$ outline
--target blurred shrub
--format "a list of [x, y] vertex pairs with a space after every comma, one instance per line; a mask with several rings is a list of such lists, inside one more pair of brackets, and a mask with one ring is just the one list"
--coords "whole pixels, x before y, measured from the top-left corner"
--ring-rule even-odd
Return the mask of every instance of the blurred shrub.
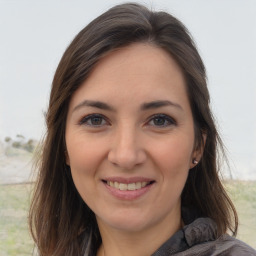
[[5, 142], [7, 143], [11, 141], [11, 137], [5, 137]]
[[21, 142], [15, 141], [12, 143], [12, 147], [17, 148], [21, 148], [22, 147]]
[[28, 139], [28, 142], [23, 144], [23, 148], [27, 151], [29, 152], [33, 152], [35, 148], [36, 144], [34, 140], [30, 139], [29, 141]]
[[16, 137], [21, 139], [25, 139], [25, 137], [23, 135], [19, 134], [17, 134]]
[[8, 148], [12, 149], [11, 148], [21, 149], [31, 153], [34, 152], [34, 151], [37, 146], [37, 141], [32, 139], [26, 140], [24, 136], [20, 134], [18, 134], [17, 136], [16, 134], [16, 138], [13, 142], [11, 137], [5, 137], [5, 142], [10, 146], [7, 146], [7, 150]]

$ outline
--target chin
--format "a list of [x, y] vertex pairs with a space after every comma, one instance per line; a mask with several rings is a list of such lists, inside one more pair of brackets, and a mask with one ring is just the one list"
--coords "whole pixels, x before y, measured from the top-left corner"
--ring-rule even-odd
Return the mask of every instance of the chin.
[[142, 231], [142, 230], [147, 228], [148, 225], [150, 225], [145, 217], [137, 214], [122, 213], [124, 214], [110, 214], [112, 215], [108, 217], [110, 218], [105, 218], [108, 216], [104, 216], [104, 218], [97, 217], [97, 221], [100, 227], [102, 225], [106, 225], [114, 229], [121, 230], [125, 232], [137, 232]]
[[142, 231], [146, 229], [147, 229], [148, 226], [147, 223], [143, 222], [139, 222], [137, 221], [135, 222], [131, 221], [125, 220], [123, 221], [112, 223], [112, 228], [125, 232], [127, 232], [131, 233], [135, 232], [137, 233]]
[[151, 214], [148, 215], [144, 213], [143, 215], [141, 211], [136, 213], [135, 212], [129, 213], [127, 212], [120, 215], [114, 214], [111, 215], [110, 218], [102, 220], [102, 225], [107, 226], [113, 229], [128, 233], [138, 233], [136, 234], [147, 231], [146, 232], [153, 228], [157, 226], [164, 221], [165, 221], [165, 216], [161, 216], [159, 213], [160, 216], [155, 216]]

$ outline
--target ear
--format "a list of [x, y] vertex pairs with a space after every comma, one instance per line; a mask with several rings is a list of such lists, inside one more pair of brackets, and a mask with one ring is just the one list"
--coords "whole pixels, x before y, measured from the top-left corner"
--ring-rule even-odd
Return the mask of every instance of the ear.
[[202, 134], [203, 140], [203, 142], [200, 147], [195, 148], [192, 154], [190, 164], [190, 169], [194, 168], [200, 161], [203, 154], [206, 141], [207, 137], [207, 134], [205, 133]]
[[65, 156], [65, 160], [67, 165], [70, 166], [70, 161], [69, 156], [67, 150], [64, 151]]

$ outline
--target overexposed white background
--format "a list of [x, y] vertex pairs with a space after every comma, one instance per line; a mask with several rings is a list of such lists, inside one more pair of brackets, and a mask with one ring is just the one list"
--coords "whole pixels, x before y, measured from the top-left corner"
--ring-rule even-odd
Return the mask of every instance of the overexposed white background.
[[[256, 22], [256, 0], [157, 0], [158, 1], [134, 1], [145, 4], [150, 8], [169, 12], [178, 18], [187, 26], [196, 42], [207, 69], [210, 93], [212, 97], [212, 108], [217, 119], [219, 129], [229, 154], [233, 176], [242, 179], [256, 179]], [[124, 1], [106, 0], [83, 1], [79, 0], [50, 0], [0, 0], [0, 139], [3, 140], [7, 136], [15, 137], [17, 133], [29, 138], [41, 139], [44, 129], [44, 118], [43, 113], [47, 108], [47, 102], [54, 73], [60, 59], [65, 49], [77, 33], [94, 18], [112, 6]]]

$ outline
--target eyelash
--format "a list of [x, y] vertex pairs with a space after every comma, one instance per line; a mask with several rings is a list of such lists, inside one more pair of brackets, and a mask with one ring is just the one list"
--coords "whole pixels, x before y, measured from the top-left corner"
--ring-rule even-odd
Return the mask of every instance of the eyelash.
[[[108, 126], [110, 123], [107, 118], [103, 115], [99, 114], [91, 114], [84, 117], [80, 120], [79, 125], [84, 125], [89, 126], [95, 128], [99, 128], [107, 124]], [[151, 116], [146, 123], [147, 125], [152, 126], [163, 128], [168, 127], [173, 125], [177, 125], [177, 123], [174, 119], [169, 116], [165, 114], [156, 114], [152, 116]], [[164, 123], [159, 125], [153, 124], [150, 125], [150, 122], [153, 122], [157, 120], [155, 119], [160, 119], [165, 122]], [[97, 124], [92, 124], [92, 120], [93, 118], [97, 118], [100, 119], [101, 123], [103, 121], [106, 123], [102, 124], [103, 123]]]
[[165, 123], [161, 125], [158, 125], [160, 126], [153, 124], [155, 125], [151, 125], [154, 126], [162, 128], [168, 127], [173, 125], [177, 125], [177, 123], [173, 118], [168, 115], [164, 114], [156, 114], [150, 117], [148, 122], [146, 123], [149, 123], [154, 120], [158, 119], [162, 119]]
[[[93, 127], [100, 127], [103, 125], [101, 124], [97, 125], [93, 125], [92, 123], [92, 119], [95, 118], [100, 118], [101, 120], [105, 120], [106, 123], [110, 123], [108, 122], [106, 117], [100, 114], [91, 114], [89, 115], [88, 115], [82, 118], [80, 122], [78, 123], [81, 125], [85, 125]], [[91, 122], [91, 124], [86, 123], [90, 120]]]

